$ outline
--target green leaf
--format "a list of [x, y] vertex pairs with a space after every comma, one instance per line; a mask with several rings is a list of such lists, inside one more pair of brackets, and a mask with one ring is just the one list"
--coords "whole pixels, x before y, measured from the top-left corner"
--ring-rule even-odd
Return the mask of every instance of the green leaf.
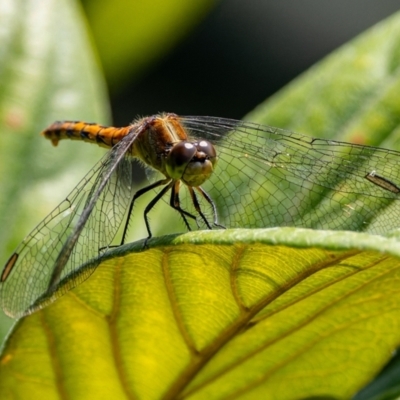
[[[25, 1], [3, 0], [0, 7], [0, 43], [0, 190], [1, 194], [0, 211], [0, 261], [5, 262], [18, 243], [66, 194], [66, 189], [75, 185], [85, 170], [89, 169], [102, 154], [100, 149], [76, 145], [52, 147], [49, 141], [44, 140], [39, 135], [44, 128], [55, 120], [80, 119], [105, 123], [109, 121], [109, 112], [104, 82], [87, 40], [81, 11], [72, 0], [47, 0], [45, 5], [39, 7], [35, 1]], [[5, 334], [0, 328], [0, 338]]]
[[231, 397], [288, 399], [324, 396], [348, 398], [374, 376], [400, 342], [400, 294], [397, 283], [400, 277], [398, 240], [348, 232], [311, 231], [289, 228], [267, 230], [247, 230], [194, 233], [168, 239], [146, 251], [140, 251], [140, 244], [125, 246], [103, 262], [91, 278], [45, 309], [19, 321], [8, 339], [0, 360], [0, 398], [27, 397], [120, 398], [131, 397], [147, 399], [170, 398], [210, 399]]
[[317, 137], [347, 141], [355, 143], [399, 149], [399, 136], [400, 106], [399, 100], [400, 80], [399, 76], [400, 60], [400, 40], [399, 13], [396, 13], [328, 56], [299, 77], [286, 87], [246, 116], [247, 120], [287, 129]]

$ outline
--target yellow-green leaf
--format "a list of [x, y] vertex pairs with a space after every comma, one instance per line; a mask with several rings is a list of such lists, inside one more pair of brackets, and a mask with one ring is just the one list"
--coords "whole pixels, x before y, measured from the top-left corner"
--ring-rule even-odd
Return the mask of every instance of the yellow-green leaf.
[[400, 342], [400, 293], [398, 289], [400, 264], [397, 240], [347, 232], [312, 231], [283, 228], [271, 230], [204, 232], [200, 235], [189, 234], [173, 239], [164, 238], [164, 243], [143, 251], [132, 245], [117, 249], [117, 254], [103, 261], [91, 278], [48, 307], [19, 321], [7, 341], [0, 360], [0, 398], [57, 398], [62, 397], [93, 399], [109, 398], [168, 399], [266, 398], [293, 399], [323, 396], [349, 398], [378, 372]]

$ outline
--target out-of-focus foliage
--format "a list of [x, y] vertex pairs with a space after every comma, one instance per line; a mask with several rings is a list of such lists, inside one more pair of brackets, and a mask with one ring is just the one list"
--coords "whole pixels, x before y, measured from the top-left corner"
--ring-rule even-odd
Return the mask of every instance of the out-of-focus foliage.
[[193, 0], [189, 1], [177, 0], [111, 0], [93, 1], [85, 0], [84, 4], [89, 22], [97, 47], [106, 78], [112, 88], [123, 85], [125, 78], [131, 78], [146, 68], [151, 68], [151, 64], [164, 55], [200, 21], [217, 1], [213, 0]]
[[[110, 114], [105, 85], [99, 66], [94, 60], [91, 46], [88, 42], [85, 27], [82, 21], [82, 10], [71, 0], [1, 0], [0, 5], [0, 212], [0, 264], [4, 263], [16, 246], [32, 228], [56, 206], [94, 163], [103, 152], [98, 148], [72, 143], [68, 146], [61, 145], [55, 148], [40, 136], [40, 131], [55, 120], [80, 119], [102, 123], [110, 122]], [[8, 323], [0, 324], [0, 338], [4, 336]]]

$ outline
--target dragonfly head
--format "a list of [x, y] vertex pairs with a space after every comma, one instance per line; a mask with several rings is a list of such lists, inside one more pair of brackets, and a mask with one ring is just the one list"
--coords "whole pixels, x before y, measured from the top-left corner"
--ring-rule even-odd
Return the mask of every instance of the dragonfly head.
[[172, 148], [167, 157], [166, 164], [166, 170], [169, 176], [173, 179], [182, 181], [189, 186], [197, 187], [206, 181], [211, 175], [216, 164], [217, 158], [215, 148], [210, 142], [203, 140], [196, 142], [192, 142], [182, 141], [178, 143]]

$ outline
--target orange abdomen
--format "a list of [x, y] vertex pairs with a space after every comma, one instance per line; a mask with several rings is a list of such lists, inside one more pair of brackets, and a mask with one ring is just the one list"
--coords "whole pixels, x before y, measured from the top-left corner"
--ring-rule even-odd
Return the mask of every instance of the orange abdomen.
[[95, 123], [89, 123], [78, 121], [57, 121], [42, 132], [42, 135], [51, 141], [54, 146], [57, 146], [59, 141], [64, 139], [77, 140], [81, 140], [86, 142], [95, 143], [100, 146], [109, 148], [114, 146], [116, 144], [129, 133], [131, 126], [119, 128], [102, 126]]

